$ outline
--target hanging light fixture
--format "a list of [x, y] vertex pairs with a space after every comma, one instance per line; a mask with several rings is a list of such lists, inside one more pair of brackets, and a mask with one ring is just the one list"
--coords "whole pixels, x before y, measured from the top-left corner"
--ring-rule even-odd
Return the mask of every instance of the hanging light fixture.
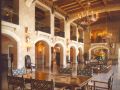
[[[82, 14], [84, 14], [80, 16], [81, 17], [81, 22], [80, 23], [81, 25], [89, 25], [95, 22], [98, 20], [99, 16], [97, 12], [96, 13], [95, 12], [91, 10], [91, 3], [90, 2], [88, 2], [84, 12]], [[84, 15], [85, 15], [85, 16]], [[84, 16], [84, 17], [83, 17]]]

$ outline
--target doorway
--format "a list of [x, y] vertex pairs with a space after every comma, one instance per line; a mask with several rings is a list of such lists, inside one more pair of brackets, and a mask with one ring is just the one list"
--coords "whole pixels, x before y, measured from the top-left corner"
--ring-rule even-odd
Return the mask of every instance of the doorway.
[[49, 46], [47, 42], [40, 40], [42, 41], [38, 41], [35, 45], [35, 61], [37, 68], [38, 69], [43, 70], [49, 67]]

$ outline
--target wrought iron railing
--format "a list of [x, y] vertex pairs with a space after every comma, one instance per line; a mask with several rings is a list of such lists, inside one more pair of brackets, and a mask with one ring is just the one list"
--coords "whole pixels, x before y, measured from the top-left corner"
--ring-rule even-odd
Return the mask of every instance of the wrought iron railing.
[[78, 41], [79, 42], [83, 43], [83, 39], [81, 38], [79, 38]]
[[65, 37], [65, 35], [64, 31], [58, 31], [60, 32], [55, 32], [55, 36]]
[[1, 19], [4, 21], [16, 24], [19, 24], [19, 14], [15, 12], [13, 12], [15, 11], [9, 8], [2, 8]]
[[101, 40], [95, 39], [91, 39], [91, 43], [107, 43], [107, 40], [105, 39], [99, 39]]
[[45, 25], [46, 24], [39, 22], [41, 21], [36, 21], [35, 24], [35, 29], [36, 31], [40, 31], [48, 33], [52, 33], [50, 31], [50, 27]]
[[77, 37], [75, 36], [71, 36], [70, 39], [71, 40], [77, 41]]

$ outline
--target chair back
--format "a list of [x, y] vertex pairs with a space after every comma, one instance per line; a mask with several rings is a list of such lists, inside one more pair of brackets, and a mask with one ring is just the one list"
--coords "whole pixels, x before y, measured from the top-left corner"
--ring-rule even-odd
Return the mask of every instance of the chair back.
[[25, 58], [25, 67], [27, 68], [31, 68], [31, 59], [29, 55], [26, 55]]
[[112, 74], [108, 80], [108, 90], [112, 90], [113, 81], [113, 77], [114, 73], [112, 73]]
[[48, 81], [42, 80], [32, 79], [31, 82], [31, 90], [54, 90], [54, 86], [53, 81]]
[[8, 83], [8, 88], [10, 84], [11, 85], [14, 87], [17, 87], [24, 88], [24, 79], [21, 77], [8, 76], [7, 75]]
[[12, 75], [14, 76], [26, 74], [26, 72], [25, 68], [21, 68], [23, 69], [16, 69], [12, 70]]

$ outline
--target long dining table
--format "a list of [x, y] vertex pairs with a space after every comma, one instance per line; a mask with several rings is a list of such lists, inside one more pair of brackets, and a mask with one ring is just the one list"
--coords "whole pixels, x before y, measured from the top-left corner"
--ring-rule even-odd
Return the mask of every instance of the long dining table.
[[[90, 76], [76, 76], [78, 75], [74, 76], [76, 75], [72, 76], [73, 75], [59, 74], [48, 73], [46, 72], [37, 71], [31, 74], [27, 74], [23, 75], [23, 79], [24, 78], [27, 80], [25, 81], [29, 81], [29, 79], [45, 80], [53, 80], [55, 84], [55, 87], [58, 88], [65, 88], [63, 87], [68, 88], [70, 88], [70, 90], [75, 90], [75, 88], [83, 88], [84, 86], [84, 89], [86, 85], [87, 87], [88, 82], [93, 78]], [[84, 90], [86, 90], [85, 88]]]

